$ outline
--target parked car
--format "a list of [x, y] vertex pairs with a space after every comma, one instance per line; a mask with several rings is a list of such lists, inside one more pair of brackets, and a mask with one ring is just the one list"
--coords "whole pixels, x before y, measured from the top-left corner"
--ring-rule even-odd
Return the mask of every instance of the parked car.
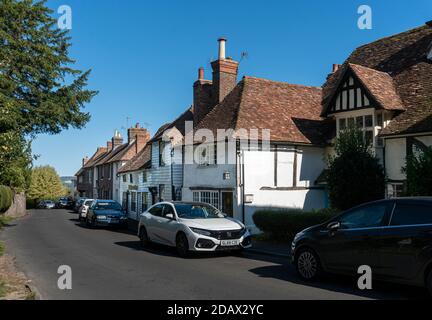
[[86, 219], [87, 213], [89, 208], [95, 200], [96, 199], [86, 199], [83, 203], [79, 209], [79, 218], [80, 222], [81, 220], [85, 221]]
[[399, 199], [384, 200], [368, 203], [349, 210], [334, 218], [326, 223], [308, 228], [297, 234], [292, 244], [292, 260], [301, 278], [309, 280], [318, 278], [321, 271], [344, 274], [357, 274], [358, 268], [363, 265], [371, 266], [374, 281], [376, 279], [418, 286], [425, 286], [432, 292], [432, 198], [397, 198]]
[[111, 200], [95, 200], [89, 208], [85, 220], [87, 225], [91, 227], [102, 226], [120, 226], [125, 227], [127, 224], [127, 218], [126, 213], [118, 202]]
[[71, 208], [73, 203], [73, 202], [70, 198], [64, 197], [63, 197], [59, 199], [56, 205], [57, 205], [57, 208], [64, 209]]
[[251, 247], [251, 236], [249, 230], [239, 221], [235, 219], [227, 217], [214, 207], [206, 203], [192, 202], [161, 202], [151, 207], [145, 212], [141, 214], [138, 229], [138, 233], [142, 246], [146, 246], [151, 242], [155, 242], [166, 245], [176, 247], [180, 256], [185, 256], [191, 251], [218, 251], [222, 250], [241, 251], [242, 249]]
[[74, 212], [78, 213], [80, 208], [86, 199], [87, 198], [80, 198], [76, 200], [75, 205], [73, 209]]
[[50, 200], [43, 200], [38, 203], [37, 208], [42, 209], [54, 209], [55, 207], [56, 206], [54, 201]]

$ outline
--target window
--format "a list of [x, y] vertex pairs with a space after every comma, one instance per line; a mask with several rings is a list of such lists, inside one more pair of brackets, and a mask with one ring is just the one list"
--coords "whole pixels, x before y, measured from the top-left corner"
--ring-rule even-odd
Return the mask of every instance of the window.
[[157, 205], [153, 207], [149, 210], [149, 213], [155, 216], [157, 216], [161, 217], [162, 215], [163, 209], [162, 205]]
[[387, 185], [387, 196], [388, 198], [392, 198], [399, 197], [403, 195], [404, 187], [403, 183], [391, 183]]
[[193, 200], [197, 202], [202, 202], [210, 204], [214, 206], [219, 209], [220, 208], [219, 199], [219, 192], [217, 191], [195, 191], [197, 192], [193, 192]]
[[127, 182], [127, 177], [128, 176], [124, 175], [122, 176], [123, 182]]
[[[374, 136], [373, 115], [365, 115], [363, 116], [352, 117], [346, 118], [341, 118], [337, 121], [339, 121], [339, 133], [347, 128], [357, 128], [363, 132], [363, 136], [365, 143], [369, 145], [369, 146], [373, 146], [374, 142]], [[376, 145], [382, 144], [382, 141], [377, 140]]]
[[423, 204], [419, 203], [397, 203], [391, 220], [391, 225], [396, 226], [407, 225], [432, 224], [432, 205]]
[[163, 217], [167, 218], [166, 217], [167, 214], [172, 214], [174, 218], [175, 214], [173, 208], [171, 205], [163, 205], [164, 209], [163, 210]]
[[381, 226], [384, 217], [387, 209], [389, 205], [388, 203], [379, 204], [362, 207], [358, 209], [355, 209], [347, 213], [340, 218], [339, 221], [341, 225], [341, 229], [367, 228], [372, 227], [376, 227]]
[[133, 175], [131, 174], [129, 174], [129, 182], [132, 183], [133, 183]]
[[203, 166], [207, 166], [217, 164], [217, 144], [203, 144], [198, 146], [198, 151], [197, 149], [198, 155], [198, 165]]
[[165, 166], [165, 155], [164, 157], [165, 149], [165, 142], [163, 141], [159, 141], [159, 166], [161, 167]]
[[137, 206], [137, 193], [135, 192], [131, 192], [131, 200], [130, 211], [135, 212], [136, 212]]
[[143, 192], [141, 195], [142, 199], [141, 200], [141, 212], [145, 212], [148, 208], [148, 194], [147, 192]]
[[143, 183], [146, 183], [148, 181], [147, 176], [147, 172], [145, 171], [143, 171], [142, 178]]

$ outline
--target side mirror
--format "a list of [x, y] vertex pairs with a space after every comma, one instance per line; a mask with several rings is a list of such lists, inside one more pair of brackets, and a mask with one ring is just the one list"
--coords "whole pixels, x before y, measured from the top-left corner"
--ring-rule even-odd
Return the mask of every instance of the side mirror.
[[340, 222], [336, 221], [335, 221], [333, 222], [332, 222], [327, 225], [327, 229], [331, 231], [337, 231], [341, 226]]
[[167, 214], [164, 216], [168, 219], [174, 220], [174, 215], [171, 213]]

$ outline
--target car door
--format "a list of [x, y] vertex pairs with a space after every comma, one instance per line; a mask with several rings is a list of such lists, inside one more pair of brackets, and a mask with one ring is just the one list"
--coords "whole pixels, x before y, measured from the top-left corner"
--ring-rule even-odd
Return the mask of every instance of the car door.
[[367, 265], [373, 268], [378, 264], [377, 248], [377, 237], [382, 227], [388, 223], [389, 216], [391, 212], [392, 203], [388, 200], [366, 205], [352, 209], [337, 218], [334, 222], [339, 222], [341, 226], [337, 229], [329, 229], [325, 228], [320, 231], [320, 236], [318, 240], [323, 261], [326, 267], [331, 271], [335, 271], [345, 273], [356, 273], [359, 266], [363, 265]]
[[[162, 216], [158, 220], [157, 232], [163, 242], [169, 245], [175, 245], [175, 240], [177, 231], [178, 223], [176, 219], [176, 216], [174, 208], [171, 204], [163, 204], [163, 211]], [[173, 218], [167, 217], [167, 215], [172, 215]]]
[[150, 240], [160, 242], [160, 237], [158, 234], [158, 226], [159, 222], [158, 219], [162, 217], [163, 210], [163, 206], [161, 204], [157, 204], [148, 210], [149, 215], [148, 215], [144, 225], [147, 231], [148, 236]]
[[[424, 264], [430, 257], [430, 248], [432, 241], [432, 204], [425, 201], [402, 199], [397, 200], [391, 217], [389, 227], [384, 229], [380, 237], [378, 242], [380, 257], [380, 264], [377, 273], [389, 280], [408, 280], [416, 278], [423, 270]], [[425, 250], [429, 252], [424, 256]]]

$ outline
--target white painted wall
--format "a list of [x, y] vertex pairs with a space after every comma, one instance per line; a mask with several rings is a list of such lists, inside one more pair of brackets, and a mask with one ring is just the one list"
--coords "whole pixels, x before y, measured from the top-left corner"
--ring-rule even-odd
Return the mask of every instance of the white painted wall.
[[406, 151], [406, 138], [397, 138], [393, 139], [385, 139], [385, 162], [386, 172], [388, 179], [393, 180], [403, 180], [407, 177], [401, 171], [405, 165]]

